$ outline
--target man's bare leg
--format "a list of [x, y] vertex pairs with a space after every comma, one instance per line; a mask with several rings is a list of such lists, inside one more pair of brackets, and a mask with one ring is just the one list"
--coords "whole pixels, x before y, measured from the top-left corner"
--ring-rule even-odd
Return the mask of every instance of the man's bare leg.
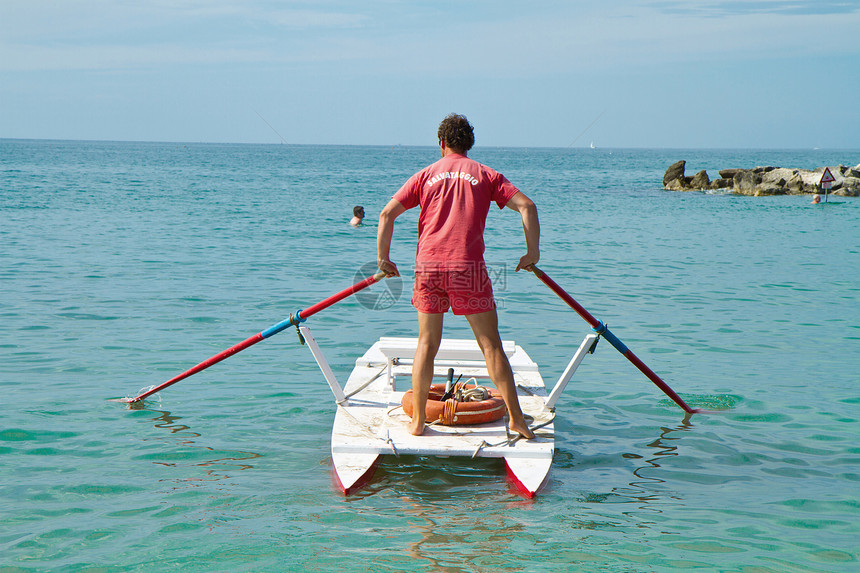
[[510, 429], [529, 439], [534, 438], [534, 434], [529, 428], [524, 418], [518, 399], [512, 370], [508, 359], [503, 350], [500, 335], [498, 331], [498, 319], [495, 309], [482, 313], [465, 315], [484, 355], [489, 376], [492, 381], [501, 393], [507, 407], [510, 418]]
[[412, 370], [413, 408], [413, 414], [409, 429], [411, 434], [419, 436], [423, 433], [426, 421], [426, 406], [433, 375], [434, 360], [440, 346], [442, 335], [444, 314], [427, 314], [418, 312], [419, 334]]

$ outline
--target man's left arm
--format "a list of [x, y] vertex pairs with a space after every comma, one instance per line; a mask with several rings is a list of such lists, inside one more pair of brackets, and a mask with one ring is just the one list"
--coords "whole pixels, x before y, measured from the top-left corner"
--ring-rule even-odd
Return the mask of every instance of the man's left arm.
[[520, 260], [515, 270], [519, 271], [537, 263], [540, 257], [539, 250], [540, 228], [536, 205], [523, 192], [519, 191], [506, 203], [506, 207], [510, 208], [521, 214], [526, 241], [527, 253]]

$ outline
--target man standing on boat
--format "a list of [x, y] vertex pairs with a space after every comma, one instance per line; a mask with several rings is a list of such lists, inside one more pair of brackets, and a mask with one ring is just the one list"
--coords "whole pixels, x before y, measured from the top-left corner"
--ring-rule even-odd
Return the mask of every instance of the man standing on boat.
[[529, 439], [535, 437], [525, 420], [519, 404], [511, 366], [503, 351], [492, 287], [483, 258], [485, 221], [492, 201], [500, 208], [509, 207], [521, 215], [526, 241], [527, 253], [520, 258], [516, 271], [528, 268], [539, 261], [539, 225], [536, 205], [498, 172], [467, 157], [474, 143], [473, 127], [464, 116], [451, 114], [442, 121], [437, 132], [442, 159], [413, 175], [394, 196], [381, 213], [378, 230], [378, 267], [389, 276], [400, 276], [397, 267], [389, 257], [395, 219], [409, 208], [420, 206], [418, 242], [412, 303], [418, 312], [419, 336], [413, 367], [413, 415], [410, 427], [411, 434], [422, 435], [426, 421], [425, 409], [433, 374], [433, 364], [442, 339], [444, 313], [451, 307], [455, 315], [464, 315], [469, 323], [485, 358], [489, 376], [501, 393], [508, 410], [512, 430]]

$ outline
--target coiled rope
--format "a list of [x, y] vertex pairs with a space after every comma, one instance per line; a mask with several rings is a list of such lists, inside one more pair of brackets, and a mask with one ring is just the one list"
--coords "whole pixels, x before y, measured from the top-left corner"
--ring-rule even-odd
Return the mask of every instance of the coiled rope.
[[[486, 400], [490, 398], [491, 394], [489, 389], [483, 386], [478, 386], [476, 378], [473, 377], [465, 382], [459, 382], [454, 385], [453, 392], [453, 397], [446, 400], [443, 405], [443, 410], [440, 416], [437, 420], [432, 421], [429, 425], [440, 423], [448, 426], [453, 425], [457, 408], [458, 402], [478, 402]], [[468, 383], [473, 383], [475, 387], [467, 388]]]

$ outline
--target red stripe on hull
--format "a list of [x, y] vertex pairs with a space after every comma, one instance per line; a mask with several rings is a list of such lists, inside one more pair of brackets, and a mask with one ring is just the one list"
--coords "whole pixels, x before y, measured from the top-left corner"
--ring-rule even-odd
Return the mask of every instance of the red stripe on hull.
[[344, 487], [337, 473], [337, 469], [333, 465], [332, 469], [333, 481], [338, 490], [345, 496], [355, 493], [364, 487], [372, 478], [380, 459], [379, 455], [365, 473], [348, 488]]
[[509, 480], [515, 487], [518, 493], [529, 499], [533, 499], [541, 488], [545, 485], [548, 478], [548, 473], [547, 475], [535, 491], [529, 490], [519, 479], [511, 469], [506, 460], [505, 461], [506, 474]]

